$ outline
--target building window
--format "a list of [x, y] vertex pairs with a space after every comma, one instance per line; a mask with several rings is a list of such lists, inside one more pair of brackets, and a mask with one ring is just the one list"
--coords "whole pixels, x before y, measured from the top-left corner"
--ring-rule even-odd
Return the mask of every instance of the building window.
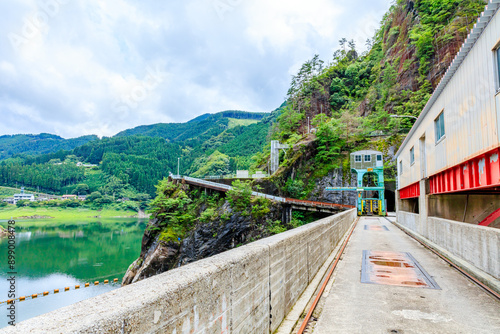
[[497, 84], [499, 85], [497, 87], [500, 91], [500, 47], [496, 49], [495, 54], [496, 52], [496, 56], [497, 70], [497, 80], [498, 80]]
[[444, 112], [440, 112], [442, 113], [435, 119], [434, 123], [435, 127], [436, 143], [442, 139], [445, 135], [444, 115]]
[[399, 163], [399, 171], [400, 175], [403, 174], [403, 164], [402, 159]]
[[414, 148], [413, 146], [410, 150], [410, 162], [411, 166], [415, 161], [414, 152]]
[[371, 156], [369, 155], [365, 155], [364, 157], [364, 161], [367, 162], [371, 162]]
[[382, 155], [377, 155], [377, 161], [382, 161]]
[[361, 162], [362, 160], [362, 159], [361, 155], [356, 155], [355, 158], [355, 162]]

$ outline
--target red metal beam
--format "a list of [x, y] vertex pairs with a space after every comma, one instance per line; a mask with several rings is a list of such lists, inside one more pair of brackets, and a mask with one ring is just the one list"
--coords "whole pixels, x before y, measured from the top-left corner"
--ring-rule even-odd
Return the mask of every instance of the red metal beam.
[[420, 196], [420, 186], [419, 182], [417, 182], [399, 190], [400, 198], [403, 199], [416, 198]]
[[478, 224], [481, 226], [488, 226], [492, 223], [498, 218], [500, 218], [500, 208], [498, 209], [492, 213], [480, 223]]
[[500, 186], [500, 148], [496, 148], [477, 157], [461, 163], [429, 177], [430, 189], [430, 194], [440, 194], [492, 188]]

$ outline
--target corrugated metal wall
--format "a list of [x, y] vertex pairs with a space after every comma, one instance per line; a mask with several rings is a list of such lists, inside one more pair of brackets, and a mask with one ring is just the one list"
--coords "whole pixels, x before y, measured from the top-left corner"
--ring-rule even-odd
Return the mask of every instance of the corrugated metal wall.
[[[426, 163], [426, 177], [461, 163], [480, 153], [491, 149], [499, 145], [500, 119], [500, 96], [496, 96], [498, 86], [495, 61], [493, 49], [500, 40], [500, 13], [498, 10], [487, 27], [429, 112], [400, 155], [398, 161], [403, 160], [403, 173], [399, 175], [399, 189], [421, 180], [421, 163]], [[445, 137], [436, 143], [434, 121], [443, 110], [445, 118]], [[425, 156], [422, 160], [419, 139], [425, 135]], [[415, 162], [410, 166], [410, 151], [411, 147], [415, 147]]]

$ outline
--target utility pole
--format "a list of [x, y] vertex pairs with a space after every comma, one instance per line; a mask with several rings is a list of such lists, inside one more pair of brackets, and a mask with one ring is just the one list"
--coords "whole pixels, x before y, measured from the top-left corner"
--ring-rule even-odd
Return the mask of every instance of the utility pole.
[[178, 157], [178, 171], [177, 176], [180, 176], [180, 157]]
[[307, 117], [308, 125], [308, 135], [310, 132], [310, 127], [309, 116]]

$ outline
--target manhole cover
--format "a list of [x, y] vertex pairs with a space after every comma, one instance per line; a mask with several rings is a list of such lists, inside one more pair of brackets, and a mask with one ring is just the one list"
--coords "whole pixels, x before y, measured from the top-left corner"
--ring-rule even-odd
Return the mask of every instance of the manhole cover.
[[387, 227], [383, 225], [364, 225], [364, 230], [375, 231], [389, 231]]
[[381, 251], [371, 251], [363, 250], [362, 273], [361, 282], [365, 283], [391, 285], [410, 287], [418, 287], [440, 289], [436, 282], [430, 277], [410, 253], [405, 253]]

